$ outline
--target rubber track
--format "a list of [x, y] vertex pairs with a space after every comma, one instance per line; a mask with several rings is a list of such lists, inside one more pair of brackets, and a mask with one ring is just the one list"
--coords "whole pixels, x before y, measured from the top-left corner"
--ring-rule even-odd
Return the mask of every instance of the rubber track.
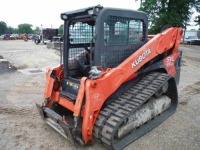
[[[139, 108], [157, 92], [157, 91], [172, 77], [167, 74], [161, 73], [157, 73], [153, 72], [155, 73], [151, 73], [144, 77], [137, 83], [131, 88], [120, 96], [114, 101], [109, 105], [101, 110], [94, 126], [93, 133], [94, 137], [98, 140], [102, 142], [108, 147], [112, 149], [121, 149], [123, 148], [139, 137], [131, 137], [133, 136], [123, 138], [117, 141], [118, 142], [114, 141], [114, 137], [117, 130], [123, 122], [127, 122], [126, 121], [131, 114]], [[142, 135], [146, 133], [142, 133], [141, 135]]]

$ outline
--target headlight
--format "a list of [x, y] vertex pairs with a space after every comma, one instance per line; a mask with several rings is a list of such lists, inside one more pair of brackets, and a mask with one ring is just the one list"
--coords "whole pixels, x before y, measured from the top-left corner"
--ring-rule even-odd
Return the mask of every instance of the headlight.
[[63, 20], [68, 18], [66, 14], [62, 14], [61, 17]]
[[91, 15], [94, 13], [93, 10], [94, 9], [90, 9], [89, 11], [88, 9], [88, 14]]

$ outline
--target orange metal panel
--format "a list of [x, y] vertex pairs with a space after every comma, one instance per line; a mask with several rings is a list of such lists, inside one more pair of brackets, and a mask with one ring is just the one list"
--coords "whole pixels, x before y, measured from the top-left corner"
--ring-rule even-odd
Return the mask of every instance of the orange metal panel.
[[179, 57], [180, 53], [176, 52], [178, 53], [175, 53], [167, 57], [163, 60], [165, 67], [168, 73], [169, 74], [175, 76], [176, 75], [176, 71], [175, 64], [177, 58]]
[[[133, 78], [138, 75], [137, 74], [138, 69], [139, 69], [145, 64], [160, 54], [165, 52], [166, 51], [171, 49], [176, 51], [176, 47], [178, 47], [180, 38], [180, 34], [182, 29], [178, 28], [169, 28], [162, 33], [155, 36], [148, 42], [144, 45], [128, 58], [118, 66], [115, 68], [111, 69], [100, 78], [95, 80], [90, 80], [89, 78], [86, 82], [86, 88], [85, 86], [86, 94], [86, 99], [84, 107], [83, 117], [82, 132], [83, 139], [86, 144], [92, 142], [92, 134], [93, 126], [95, 122], [99, 112], [102, 106], [105, 101], [113, 92], [119, 88], [119, 86], [129, 79]], [[93, 85], [94, 81], [96, 86], [94, 87]], [[172, 71], [169, 72], [173, 72], [173, 69]]]
[[148, 38], [152, 38], [156, 35], [148, 35]]
[[72, 111], [73, 113], [74, 111], [74, 109], [75, 105], [73, 104], [74, 103], [62, 97], [61, 96], [58, 102], [59, 104], [68, 109]]
[[80, 114], [82, 104], [84, 96], [85, 88], [85, 82], [87, 78], [85, 77], [84, 76], [81, 80], [80, 86], [78, 94], [75, 105], [74, 112], [74, 116], [79, 116]]
[[54, 79], [50, 77], [51, 73], [52, 73], [52, 69], [47, 69], [46, 74], [46, 84], [44, 94], [44, 98], [50, 98], [52, 94], [53, 85], [54, 83]]

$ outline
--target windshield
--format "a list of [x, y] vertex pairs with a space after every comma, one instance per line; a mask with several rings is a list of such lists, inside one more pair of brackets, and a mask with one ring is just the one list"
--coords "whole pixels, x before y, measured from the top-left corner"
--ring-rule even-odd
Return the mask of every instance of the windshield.
[[71, 24], [69, 30], [70, 38], [69, 36], [70, 40], [70, 44], [77, 44], [90, 43], [92, 39], [94, 32], [95, 29], [94, 26], [90, 25], [86, 23], [81, 22], [78, 22]]
[[69, 40], [68, 57], [68, 67], [71, 73], [71, 75], [69, 76], [75, 77], [85, 75], [87, 74], [86, 67], [89, 71], [90, 64], [92, 64], [92, 59], [90, 59], [90, 52], [92, 47], [94, 47], [95, 40], [94, 42], [93, 38], [95, 33], [95, 21], [90, 19], [86, 20], [84, 20], [72, 21], [68, 29], [69, 31], [68, 42]]
[[94, 42], [93, 37], [95, 32], [95, 28], [94, 23], [90, 24], [88, 24], [92, 22], [72, 22], [69, 28], [69, 41], [70, 45], [69, 54], [69, 58], [71, 58], [80, 53], [86, 50], [86, 48], [88, 48], [90, 47], [90, 43], [94, 44]]
[[199, 39], [195, 36], [188, 36], [188, 39]]

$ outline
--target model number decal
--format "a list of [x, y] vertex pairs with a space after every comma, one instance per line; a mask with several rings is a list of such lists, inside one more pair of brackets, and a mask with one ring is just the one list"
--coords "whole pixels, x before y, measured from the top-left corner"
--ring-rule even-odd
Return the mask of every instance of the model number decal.
[[171, 57], [167, 57], [166, 66], [168, 67], [169, 66], [173, 66], [174, 65], [174, 61], [175, 61], [173, 56], [169, 56]]
[[133, 69], [135, 67], [144, 60], [147, 56], [151, 54], [151, 51], [152, 50], [148, 49], [140, 55], [137, 59], [133, 61], [131, 65]]

